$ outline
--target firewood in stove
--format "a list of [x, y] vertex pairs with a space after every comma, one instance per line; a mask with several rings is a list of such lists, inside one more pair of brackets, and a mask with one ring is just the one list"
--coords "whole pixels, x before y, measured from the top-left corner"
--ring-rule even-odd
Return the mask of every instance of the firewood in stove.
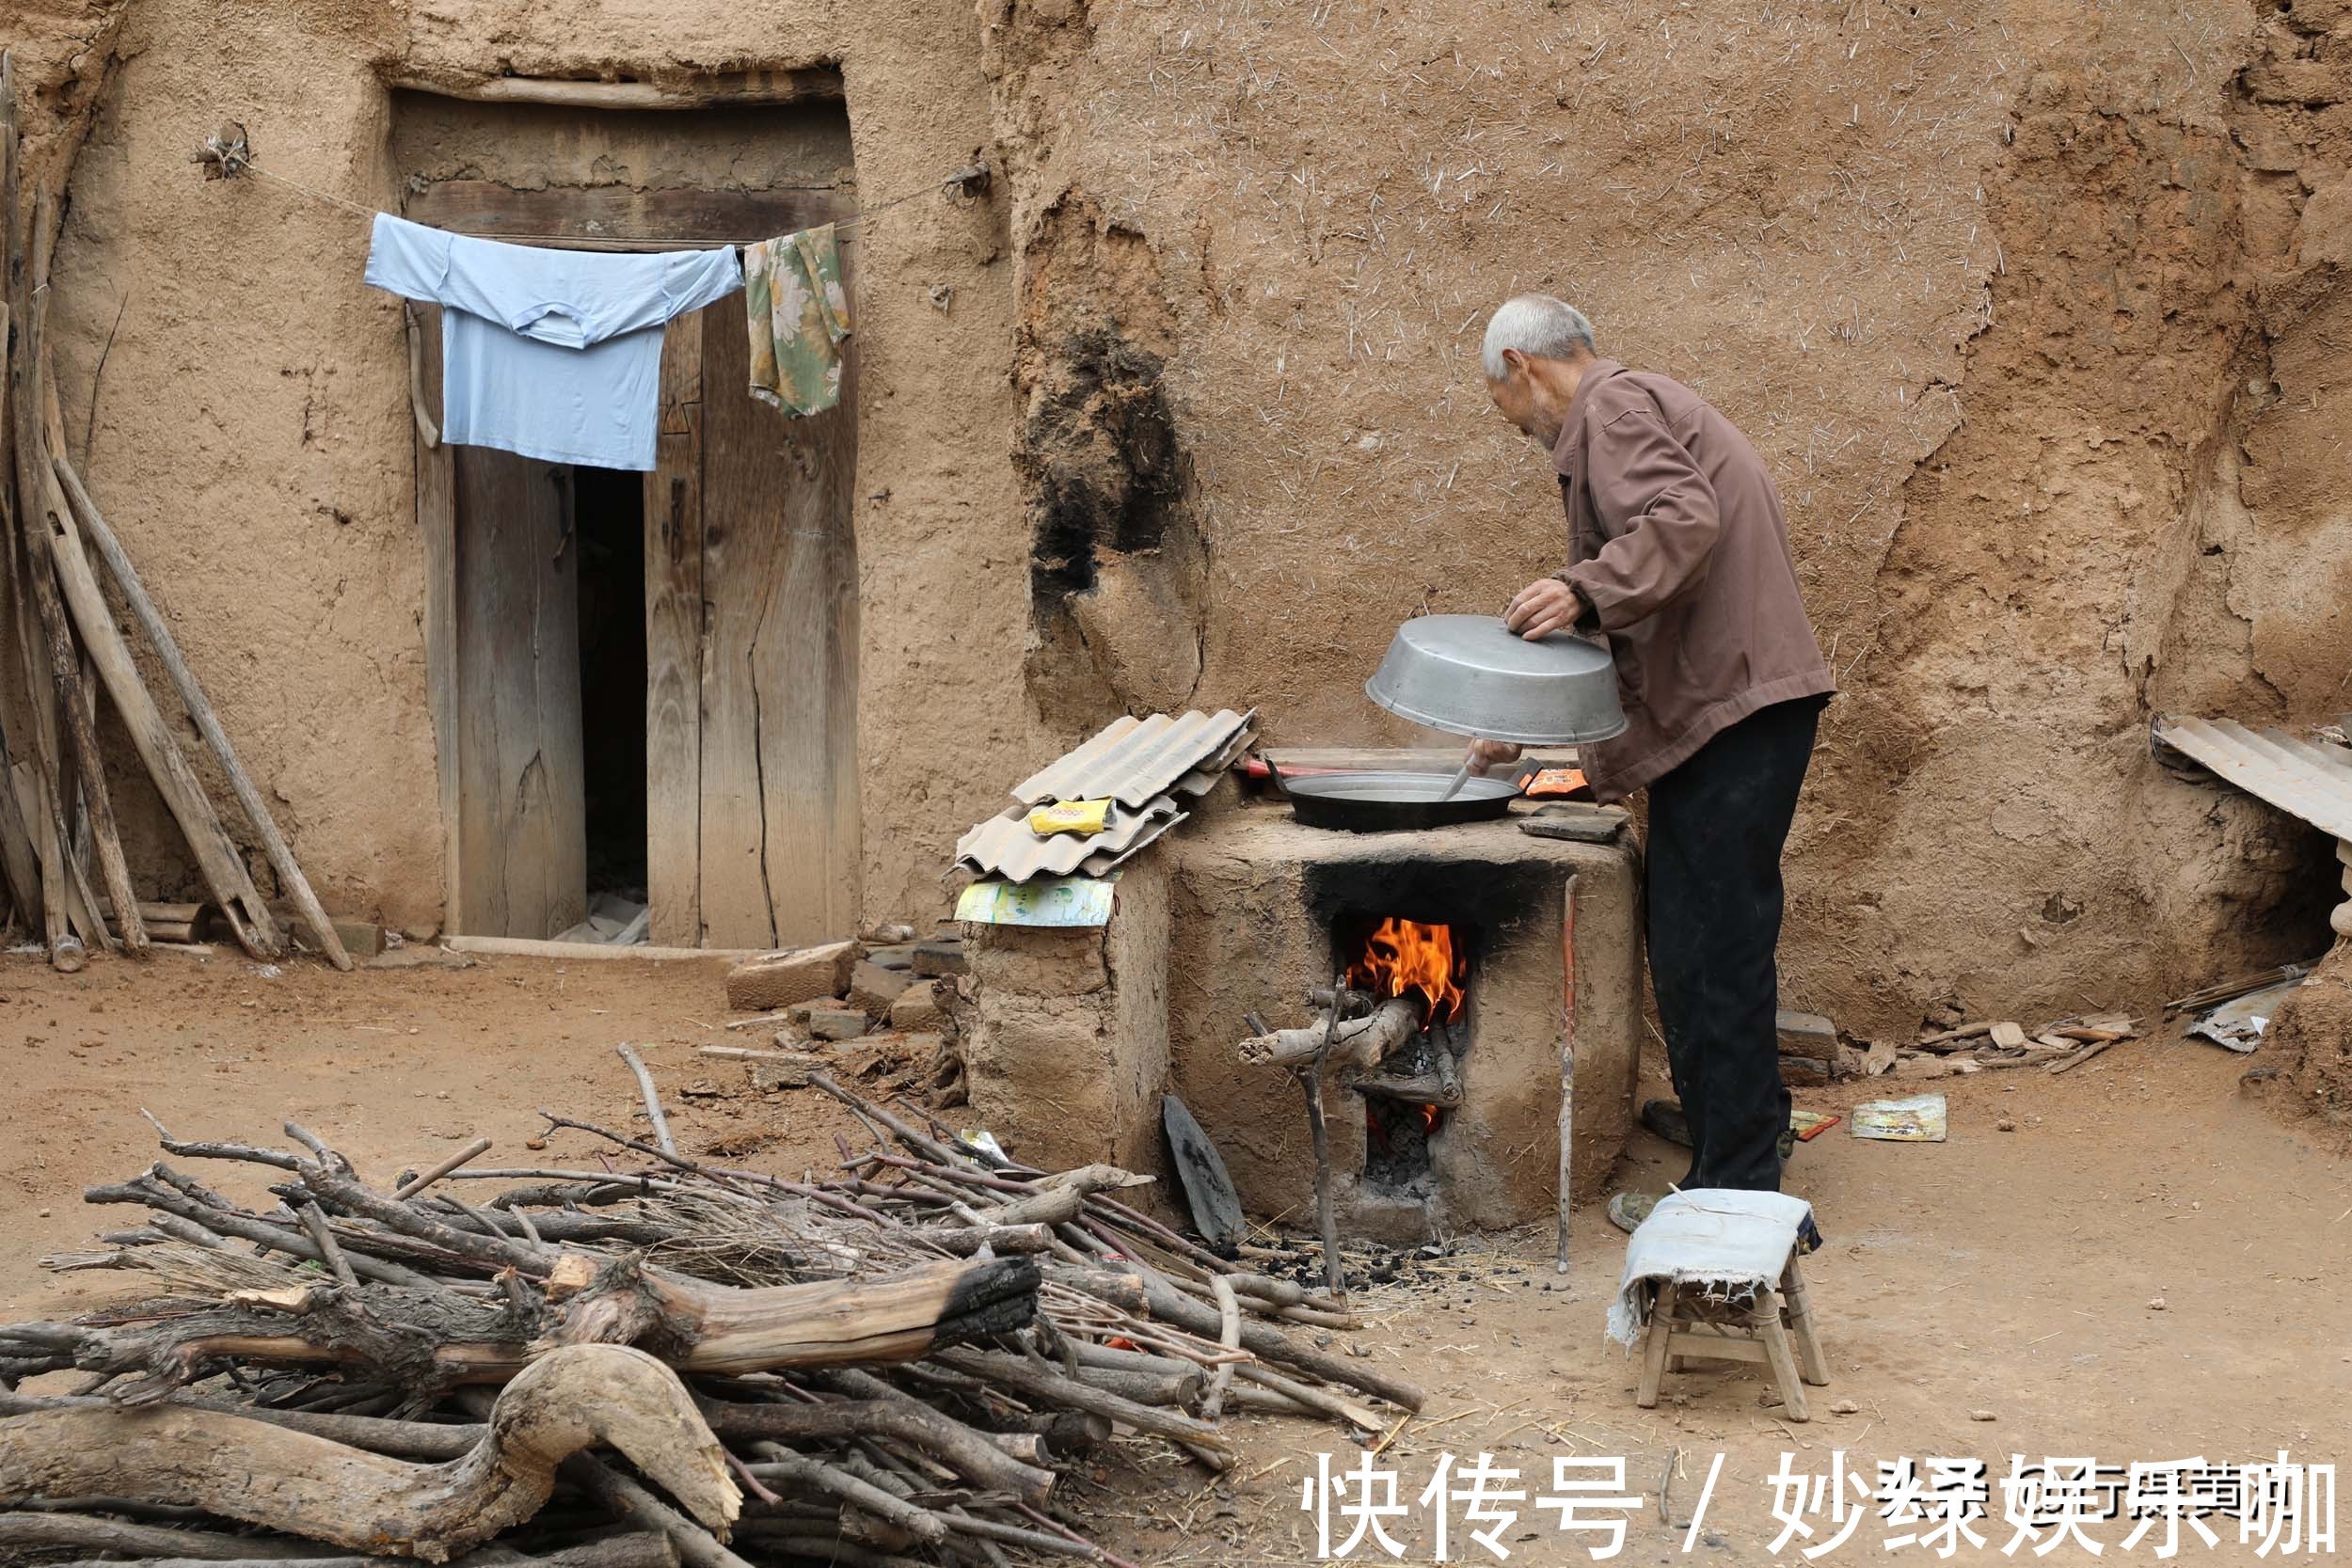
[[[1462, 1098], [1458, 1078], [1441, 1071], [1435, 1070], [1419, 1076], [1381, 1075], [1341, 1078], [1340, 1086], [1362, 1095], [1370, 1095], [1403, 1101], [1450, 1107], [1460, 1104]], [[1440, 1053], [1438, 1061], [1451, 1061]]]
[[1252, 1065], [1291, 1066], [1311, 1059], [1329, 1038], [1327, 1069], [1343, 1065], [1375, 1069], [1388, 1053], [1408, 1041], [1422, 1029], [1421, 1005], [1410, 998], [1393, 998], [1380, 1004], [1365, 1019], [1342, 1021], [1334, 1031], [1327, 1020], [1302, 1027], [1273, 1030], [1240, 1042], [1236, 1049], [1243, 1062]]

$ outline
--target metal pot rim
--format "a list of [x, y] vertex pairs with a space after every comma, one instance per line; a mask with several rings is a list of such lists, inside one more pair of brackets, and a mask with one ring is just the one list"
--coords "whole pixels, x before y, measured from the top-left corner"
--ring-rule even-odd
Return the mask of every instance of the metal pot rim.
[[1626, 733], [1629, 721], [1620, 713], [1613, 723], [1597, 729], [1580, 731], [1558, 730], [1545, 731], [1512, 730], [1497, 727], [1467, 727], [1442, 716], [1419, 711], [1376, 689], [1376, 678], [1365, 682], [1366, 696], [1377, 705], [1408, 721], [1447, 733], [1523, 745], [1594, 744], [1613, 739]]

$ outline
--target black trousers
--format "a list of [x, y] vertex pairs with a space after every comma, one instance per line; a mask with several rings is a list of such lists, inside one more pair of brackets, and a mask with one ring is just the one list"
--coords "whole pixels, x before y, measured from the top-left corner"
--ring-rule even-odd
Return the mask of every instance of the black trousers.
[[1764, 707], [1723, 732], [1650, 786], [1645, 871], [1648, 961], [1674, 1082], [1692, 1137], [1694, 1158], [1681, 1186], [1778, 1191], [1781, 1175], [1777, 1140], [1789, 1123], [1790, 1098], [1778, 1070], [1776, 953], [1784, 909], [1781, 859], [1826, 698], [1811, 697]]

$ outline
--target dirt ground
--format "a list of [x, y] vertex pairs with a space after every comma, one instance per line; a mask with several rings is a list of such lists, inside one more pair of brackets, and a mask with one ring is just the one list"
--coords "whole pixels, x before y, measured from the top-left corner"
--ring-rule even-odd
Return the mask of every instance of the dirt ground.
[[[1632, 1406], [1633, 1366], [1599, 1331], [1623, 1241], [1596, 1209], [1576, 1215], [1572, 1281], [1553, 1290], [1548, 1234], [1471, 1239], [1417, 1283], [1362, 1292], [1363, 1346], [1431, 1392], [1427, 1408], [1383, 1449], [1406, 1501], [1419, 1496], [1441, 1452], [1518, 1467], [1532, 1496], [1546, 1491], [1553, 1457], [1623, 1458], [1636, 1510], [1623, 1562], [1678, 1560], [1685, 1532], [1661, 1523], [1659, 1482], [1671, 1465], [1675, 1522], [1688, 1520], [1717, 1453], [1725, 1457], [1690, 1557], [1724, 1565], [1800, 1560], [1801, 1540], [1774, 1558], [1768, 1477], [1786, 1450], [1802, 1472], [1825, 1473], [1835, 1449], [1873, 1480], [1879, 1461], [1980, 1456], [1995, 1486], [1984, 1549], [1953, 1560], [2004, 1560], [1997, 1484], [2012, 1452], [2133, 1460], [2341, 1461], [2352, 1363], [2336, 1281], [2352, 1269], [2352, 1166], [2284, 1127], [2238, 1082], [2250, 1061], [2167, 1035], [2121, 1046], [2070, 1076], [1998, 1071], [1932, 1085], [1950, 1096], [1951, 1139], [1941, 1147], [1859, 1143], [1836, 1127], [1796, 1155], [1790, 1186], [1816, 1202], [1829, 1243], [1808, 1264], [1833, 1373], [1807, 1426], [1788, 1423], [1747, 1370], [1674, 1374], [1657, 1412]], [[612, 1044], [634, 1041], [652, 1063], [682, 1143], [779, 1171], [828, 1161], [840, 1115], [814, 1094], [755, 1097], [694, 1045], [726, 1040], [714, 965], [481, 959], [469, 968], [332, 972], [163, 954], [147, 968], [102, 961], [68, 979], [20, 955], [0, 959], [0, 1031], [23, 1104], [18, 1134], [0, 1146], [0, 1308], [16, 1318], [71, 1310], [110, 1282], [43, 1274], [39, 1256], [75, 1244], [112, 1217], [77, 1202], [81, 1187], [139, 1170], [154, 1154], [142, 1105], [183, 1134], [270, 1139], [287, 1117], [304, 1121], [379, 1178], [485, 1133], [516, 1162], [543, 1105], [620, 1125], [633, 1100]], [[1299, 1490], [1321, 1450], [1343, 1470], [1361, 1451], [1329, 1429], [1249, 1420], [1247, 1460], [1221, 1481], [1146, 1449], [1112, 1454], [1075, 1493], [1104, 1538], [1136, 1562], [1266, 1564], [1311, 1561], [1316, 1539]], [[1530, 1502], [1500, 1539], [1519, 1563], [1587, 1561], [1584, 1545]], [[1653, 1186], [1679, 1173], [1678, 1151], [1644, 1137], [1628, 1174]], [[1888, 1528], [1873, 1518], [1824, 1561], [1908, 1560], [1879, 1546]], [[1435, 1550], [1429, 1515], [1419, 1508], [1391, 1530], [1415, 1561]], [[2185, 1561], [2255, 1562], [2225, 1524], [2218, 1550], [2185, 1536]], [[1881, 1083], [1801, 1092], [1801, 1104], [1842, 1113]], [[2125, 1524], [2090, 1527], [2112, 1560], [2152, 1556], [2158, 1534], [2122, 1553]], [[1491, 1561], [1456, 1521], [1454, 1558]]]

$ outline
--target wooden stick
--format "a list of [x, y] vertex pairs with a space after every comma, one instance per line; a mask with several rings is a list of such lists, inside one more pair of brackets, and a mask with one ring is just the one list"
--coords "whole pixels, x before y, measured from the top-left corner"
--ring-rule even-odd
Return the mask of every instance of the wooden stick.
[[488, 1137], [477, 1137], [462, 1148], [395, 1189], [393, 1196], [395, 1200], [411, 1200], [425, 1189], [487, 1151], [494, 1146]]
[[1578, 877], [1573, 871], [1566, 879], [1564, 894], [1563, 950], [1564, 954], [1564, 1017], [1560, 1056], [1561, 1085], [1558, 1117], [1558, 1150], [1556, 1212], [1556, 1274], [1565, 1276], [1569, 1268], [1568, 1253], [1572, 1183], [1571, 1155], [1575, 1067], [1577, 992], [1575, 927]]
[[704, 1415], [721, 1437], [779, 1441], [844, 1440], [865, 1435], [902, 1441], [936, 1460], [982, 1489], [1007, 1492], [1040, 1504], [1049, 1497], [1057, 1480], [1053, 1471], [1024, 1463], [997, 1448], [984, 1434], [868, 1374], [843, 1370], [831, 1375], [834, 1382], [859, 1394], [850, 1402], [809, 1405], [701, 1402]]
[[218, 763], [280, 883], [304, 925], [336, 970], [350, 971], [354, 963], [198, 680], [128, 556], [71, 465], [60, 452], [53, 455], [57, 475], [90, 545], [94, 546], [170, 679], [197, 730]]
[[1994, 1026], [1993, 1021], [1968, 1024], [1923, 1037], [1915, 1042], [1915, 1048], [1933, 1051], [1941, 1047], [1954, 1047], [1956, 1043], [1989, 1035]]
[[[1233, 1282], [1225, 1275], [1216, 1275], [1209, 1280], [1219, 1310], [1219, 1342], [1225, 1349], [1238, 1351], [1240, 1343], [1240, 1307]], [[1226, 1362], [1214, 1369], [1200, 1412], [1203, 1419], [1214, 1421], [1218, 1418], [1233, 1376], [1233, 1363]]]
[[2081, 1050], [2059, 1060], [2050, 1062], [2044, 1069], [2052, 1075], [2064, 1072], [2090, 1060], [2112, 1047], [2117, 1042], [2115, 1037], [2092, 1040]]
[[0, 1513], [0, 1548], [58, 1547], [163, 1558], [184, 1558], [217, 1562], [266, 1558], [278, 1560], [309, 1557], [318, 1549], [314, 1543], [278, 1537], [262, 1537], [139, 1524], [79, 1514], [35, 1512]]
[[1340, 1066], [1375, 1068], [1383, 1056], [1413, 1037], [1420, 1027], [1420, 1005], [1406, 997], [1386, 1000], [1366, 1018], [1337, 1022], [1328, 1014], [1324, 1022], [1304, 1027], [1266, 1031], [1239, 1043], [1235, 1051], [1242, 1060], [1252, 1065], [1292, 1066], [1321, 1054], [1327, 1068]]
[[1301, 1405], [1343, 1420], [1372, 1433], [1385, 1432], [1391, 1423], [1362, 1406], [1325, 1390], [1296, 1382], [1254, 1362], [1238, 1365], [1233, 1371], [1243, 1380], [1276, 1391]]
[[305, 1228], [318, 1247], [323, 1257], [339, 1280], [347, 1287], [356, 1287], [358, 1281], [350, 1262], [334, 1238], [326, 1216], [315, 1202], [305, 1202], [297, 1211]]
[[1017, 1393], [1032, 1395], [1073, 1409], [1103, 1416], [1142, 1431], [1202, 1448], [1231, 1461], [1231, 1440], [1214, 1425], [1173, 1411], [1141, 1404], [1047, 1370], [1021, 1356], [963, 1346], [939, 1351], [932, 1359], [951, 1369]]
[[[1265, 1361], [1292, 1365], [1326, 1382], [1352, 1386], [1418, 1414], [1426, 1397], [1415, 1385], [1387, 1377], [1359, 1358], [1335, 1356], [1297, 1343], [1271, 1326], [1244, 1320], [1241, 1328], [1241, 1346]], [[1145, 1279], [1144, 1288], [1152, 1316], [1195, 1334], [1215, 1337], [1221, 1328], [1218, 1312], [1168, 1285]]]
[[649, 1069], [630, 1044], [624, 1042], [616, 1046], [617, 1053], [632, 1071], [638, 1084], [657, 1144], [665, 1154], [675, 1157], [677, 1150]]
[[637, 1481], [621, 1476], [587, 1453], [575, 1453], [563, 1463], [560, 1473], [640, 1528], [657, 1530], [671, 1539], [685, 1568], [753, 1568], [749, 1563], [721, 1544], [711, 1532], [678, 1513]]
[[1344, 1295], [1345, 1280], [1340, 1256], [1331, 1180], [1329, 1142], [1322, 1093], [1323, 1058], [1318, 1057], [1297, 1074], [1306, 1101], [1315, 1168], [1315, 1187], [1319, 1230], [1326, 1288], [1335, 1294]]

